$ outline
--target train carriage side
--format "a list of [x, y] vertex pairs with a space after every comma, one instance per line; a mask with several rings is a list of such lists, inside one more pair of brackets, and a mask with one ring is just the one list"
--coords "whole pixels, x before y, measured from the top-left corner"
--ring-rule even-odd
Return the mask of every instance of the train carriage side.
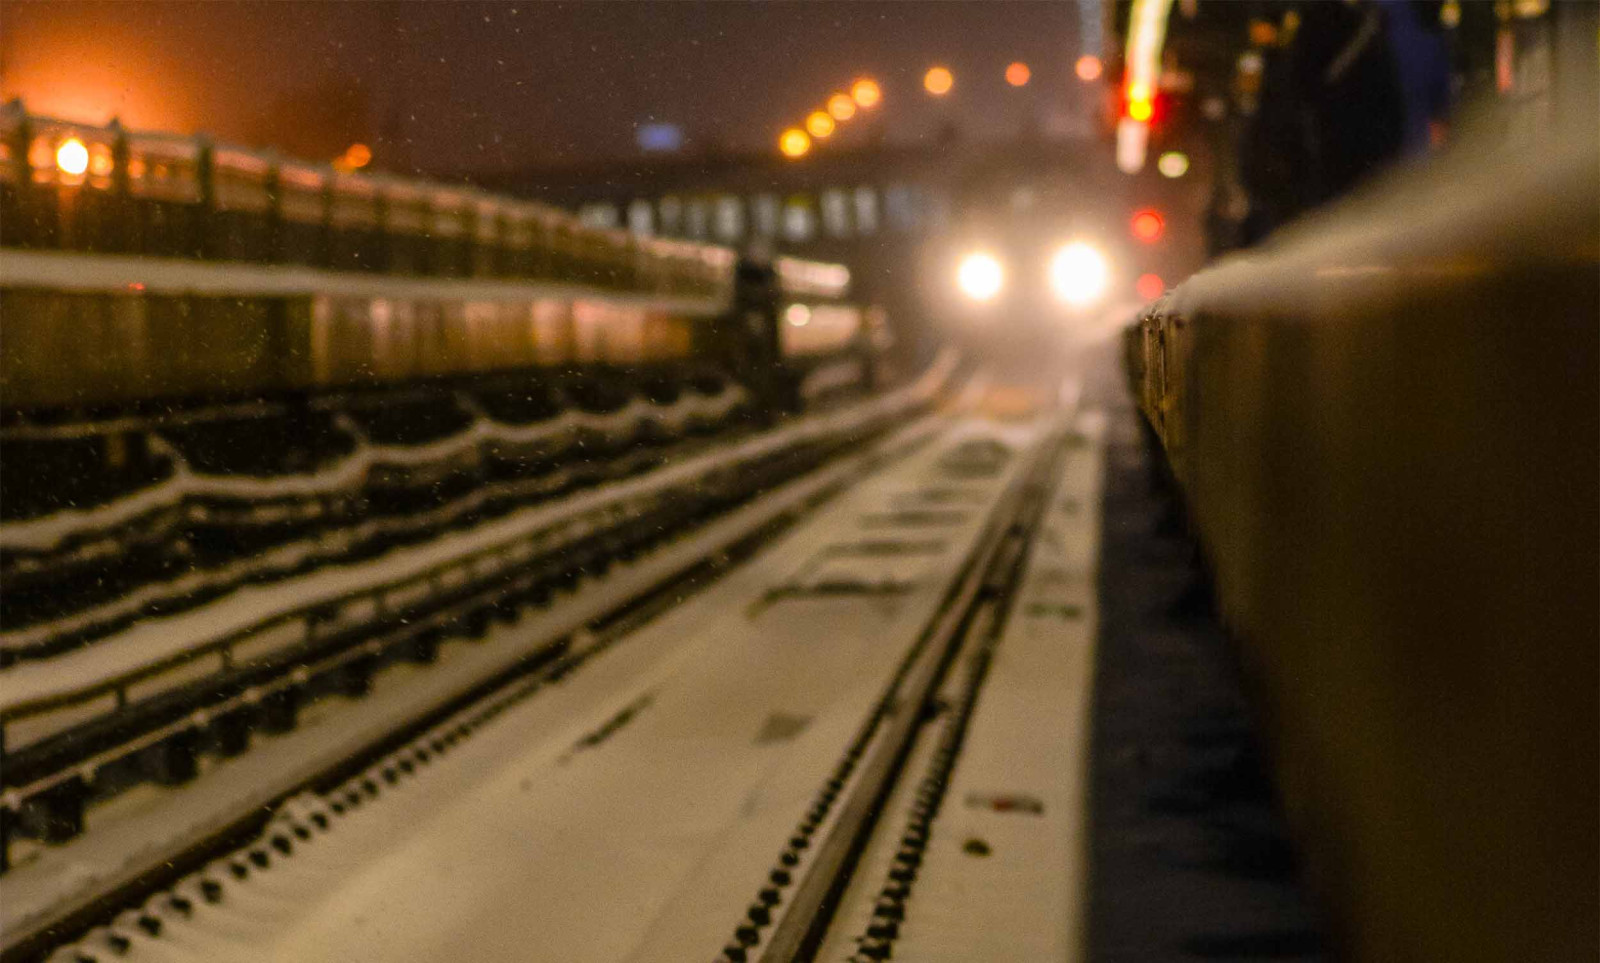
[[272, 260], [274, 219], [275, 173], [270, 158], [235, 148], [218, 146], [211, 150], [209, 208], [206, 216], [204, 254], [207, 259], [230, 261], [263, 262]]
[[331, 180], [328, 210], [328, 267], [336, 270], [366, 272], [384, 271], [386, 258], [378, 184], [371, 178], [360, 174], [335, 172]]
[[197, 138], [131, 131], [125, 136], [126, 151], [125, 178], [127, 207], [125, 251], [160, 257], [200, 257], [204, 248], [203, 235], [208, 151]]
[[[81, 125], [30, 116], [15, 103], [0, 114], [7, 246], [144, 255], [167, 259], [300, 265], [333, 271], [326, 281], [309, 275], [297, 291], [246, 283], [237, 293], [196, 296], [185, 282], [130, 286], [122, 279], [70, 293], [12, 280], [2, 293], [12, 348], [0, 360], [6, 414], [66, 409], [82, 412], [148, 404], [206, 404], [220, 399], [314, 392], [523, 369], [592, 364], [609, 366], [700, 365], [730, 356], [716, 344], [717, 320], [733, 297], [735, 257], [728, 249], [586, 228], [566, 211], [441, 184], [350, 172], [188, 137]], [[845, 300], [848, 273], [838, 266], [785, 266], [794, 299], [809, 299], [816, 326], [792, 336], [789, 353], [797, 362], [858, 339], [861, 313]], [[379, 297], [336, 277], [377, 272], [441, 277], [438, 294]], [[468, 277], [532, 281], [536, 286], [469, 301], [442, 279]], [[60, 338], [85, 334], [105, 351], [64, 350]]]
[[430, 222], [432, 215], [425, 185], [402, 178], [382, 176], [373, 176], [381, 195], [383, 215], [384, 270], [397, 274], [426, 274], [431, 259], [429, 248], [431, 241]]
[[329, 170], [320, 166], [284, 160], [277, 165], [274, 180], [274, 206], [272, 262], [322, 267], [328, 263], [329, 237]]

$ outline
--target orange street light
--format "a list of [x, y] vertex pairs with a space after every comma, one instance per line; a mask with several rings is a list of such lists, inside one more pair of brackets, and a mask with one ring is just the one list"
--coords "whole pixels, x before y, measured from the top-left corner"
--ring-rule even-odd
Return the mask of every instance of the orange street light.
[[806, 129], [815, 139], [825, 139], [834, 132], [836, 125], [832, 116], [827, 111], [817, 110], [809, 114], [806, 120]]
[[1096, 80], [1102, 75], [1103, 65], [1100, 59], [1094, 55], [1086, 54], [1076, 60], [1075, 72], [1079, 79], [1085, 82], [1091, 82]]
[[1011, 63], [1006, 69], [1005, 78], [1008, 84], [1014, 87], [1021, 87], [1026, 85], [1031, 78], [1031, 69], [1024, 63], [1019, 61]]
[[925, 74], [923, 84], [927, 92], [935, 96], [944, 96], [952, 89], [954, 81], [953, 75], [950, 70], [942, 66], [937, 66], [928, 70]]
[[57, 149], [55, 156], [56, 165], [64, 173], [71, 176], [81, 176], [87, 171], [89, 163], [89, 153], [84, 143], [76, 137], [72, 137], [61, 143]]
[[368, 165], [373, 157], [371, 149], [362, 143], [354, 143], [343, 153], [333, 161], [334, 168], [344, 172], [348, 172], [360, 169]]
[[834, 95], [828, 100], [827, 107], [828, 111], [835, 120], [841, 122], [848, 121], [855, 115], [857, 108], [856, 102], [847, 94], [840, 93]]
[[857, 106], [863, 109], [871, 109], [880, 103], [882, 97], [881, 90], [877, 82], [869, 78], [863, 78], [856, 80], [851, 89], [851, 95]]
[[779, 137], [779, 149], [786, 156], [790, 158], [800, 158], [810, 151], [811, 139], [806, 132], [797, 128], [788, 128]]

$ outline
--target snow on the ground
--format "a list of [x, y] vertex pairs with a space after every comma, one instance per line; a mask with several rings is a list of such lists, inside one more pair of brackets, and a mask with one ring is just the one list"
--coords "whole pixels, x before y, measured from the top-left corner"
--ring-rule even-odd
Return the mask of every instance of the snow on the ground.
[[[372, 693], [360, 700], [321, 701], [306, 708], [296, 729], [283, 735], [256, 738], [250, 751], [238, 757], [212, 763], [202, 777], [178, 790], [149, 789], [89, 810], [87, 832], [62, 845], [41, 848], [0, 877], [0, 932], [14, 932], [69, 899], [148, 864], [158, 853], [182, 848], [186, 841], [270, 800], [285, 784], [295, 784], [384, 735], [388, 731], [510, 665], [534, 649], [567, 634], [672, 574], [700, 561], [758, 525], [802, 503], [808, 496], [851, 474], [869, 455], [839, 461], [759, 498], [676, 543], [632, 563], [618, 564], [602, 579], [583, 582], [574, 593], [508, 627], [493, 627], [482, 641], [448, 643], [441, 648], [439, 664], [429, 667], [394, 666], [376, 676]], [[873, 449], [889, 453], [909, 446], [936, 427], [926, 418], [899, 431]], [[626, 655], [607, 654], [605, 665], [632, 665], [671, 643], [657, 638], [658, 644], [625, 645]], [[557, 694], [549, 717], [558, 720], [574, 710]], [[719, 603], [696, 598], [688, 604], [698, 611]], [[594, 675], [587, 666], [578, 676]]]
[[[1087, 906], [1087, 805], [1089, 725], [1097, 619], [1096, 602], [1104, 417], [1094, 410], [1081, 415], [1076, 427], [1089, 444], [1071, 450], [1056, 492], [1040, 528], [1014, 607], [997, 648], [929, 843], [894, 951], [896, 958], [933, 962], [1084, 960], [1083, 926]], [[965, 848], [971, 839], [983, 842], [988, 855], [975, 856]]]
[[618, 435], [632, 432], [638, 424], [649, 420], [678, 431], [694, 418], [720, 418], [746, 398], [743, 387], [729, 384], [716, 396], [703, 396], [686, 391], [672, 404], [658, 405], [638, 396], [616, 412], [599, 414], [570, 409], [546, 421], [524, 426], [507, 425], [479, 416], [469, 427], [449, 437], [423, 445], [381, 445], [362, 440], [348, 455], [311, 473], [264, 477], [196, 473], [168, 446], [175, 463], [173, 473], [163, 481], [94, 507], [65, 509], [36, 518], [0, 524], [0, 551], [48, 551], [69, 539], [103, 532], [187, 499], [248, 500], [325, 496], [358, 487], [375, 468], [418, 466], [455, 461], [468, 452], [489, 444], [528, 445], [568, 438], [583, 428]]
[[695, 479], [718, 467], [738, 464], [811, 439], [855, 430], [929, 400], [956, 364], [953, 356], [945, 355], [917, 382], [858, 405], [796, 420], [733, 445], [718, 448], [638, 477], [608, 483], [556, 503], [532, 507], [422, 545], [398, 549], [370, 562], [335, 566], [267, 585], [247, 586], [214, 603], [168, 617], [147, 619], [85, 647], [46, 660], [19, 663], [0, 672], [0, 712], [47, 700], [69, 698], [106, 680], [150, 667], [207, 643], [244, 631], [281, 613], [323, 604], [352, 593], [405, 582], [441, 565], [514, 540], [571, 517]]
[[[688, 605], [670, 612], [601, 658], [598, 669], [635, 645], [672, 651], [653, 666], [592, 695], [584, 707], [534, 697], [510, 710], [409, 782], [382, 795], [246, 882], [229, 884], [221, 907], [200, 906], [191, 920], [169, 919], [162, 938], [134, 937], [127, 959], [316, 961], [360, 959], [587, 960], [710, 958], [725, 943], [789, 833], [907, 648], [919, 634], [983, 525], [979, 510], [947, 529], [912, 593], [894, 599], [828, 596], [751, 606], [811, 562], [863, 537], [860, 519], [882, 514], [906, 495], [946, 479], [939, 457], [973, 435], [959, 430], [861, 485]], [[805, 722], [785, 739], [762, 739], [775, 714]], [[586, 739], [629, 708], [633, 714], [600, 741]], [[993, 501], [1010, 477], [1009, 471], [981, 483]], [[573, 692], [600, 678], [587, 668], [574, 677]]]

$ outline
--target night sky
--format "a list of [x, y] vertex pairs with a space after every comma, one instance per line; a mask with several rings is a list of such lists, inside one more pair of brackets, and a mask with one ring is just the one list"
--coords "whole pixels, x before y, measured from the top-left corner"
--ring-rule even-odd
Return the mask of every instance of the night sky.
[[[1079, 10], [1070, 2], [658, 2], [251, 2], [21, 2], [0, 0], [0, 95], [24, 97], [32, 111], [98, 122], [118, 113], [129, 126], [210, 133], [223, 140], [280, 147], [301, 156], [330, 158], [354, 140], [373, 143], [379, 166], [465, 172], [586, 162], [638, 155], [634, 125], [655, 120], [682, 124], [692, 152], [771, 152], [778, 133], [861, 74], [881, 80], [887, 98], [871, 122], [846, 125], [844, 140], [914, 141], [949, 123], [970, 136], [991, 136], [1026, 124], [1071, 124], [1081, 92], [1070, 71], [1079, 50]], [[937, 62], [955, 72], [956, 90], [942, 103], [920, 90], [922, 72]], [[1002, 71], [1017, 58], [1031, 65], [1035, 79], [1021, 91], [1006, 87]]]

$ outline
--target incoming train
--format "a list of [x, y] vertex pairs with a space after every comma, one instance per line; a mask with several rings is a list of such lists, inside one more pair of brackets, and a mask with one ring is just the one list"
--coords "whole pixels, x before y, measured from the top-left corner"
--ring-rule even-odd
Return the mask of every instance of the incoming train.
[[101, 413], [146, 403], [168, 404], [367, 387], [560, 366], [712, 365], [741, 380], [784, 381], [746, 368], [781, 364], [790, 374], [870, 350], [873, 313], [848, 301], [850, 273], [842, 266], [783, 259], [751, 272], [726, 248], [593, 228], [552, 207], [437, 182], [341, 170], [191, 137], [69, 122], [29, 114], [15, 100], [0, 111], [0, 303], [7, 325], [6, 350], [0, 353], [0, 388], [7, 423]]
[[921, 268], [924, 288], [939, 293], [930, 307], [953, 337], [981, 342], [984, 350], [1028, 355], [1073, 341], [1077, 336], [1103, 336], [1100, 319], [1156, 297], [1170, 284], [1198, 269], [1205, 256], [1199, 229], [1200, 178], [1176, 178], [1150, 168], [1132, 176], [1121, 172], [1099, 151], [1064, 152], [1059, 145], [1020, 143], [964, 169], [954, 197], [951, 222], [938, 243], [928, 245]]

